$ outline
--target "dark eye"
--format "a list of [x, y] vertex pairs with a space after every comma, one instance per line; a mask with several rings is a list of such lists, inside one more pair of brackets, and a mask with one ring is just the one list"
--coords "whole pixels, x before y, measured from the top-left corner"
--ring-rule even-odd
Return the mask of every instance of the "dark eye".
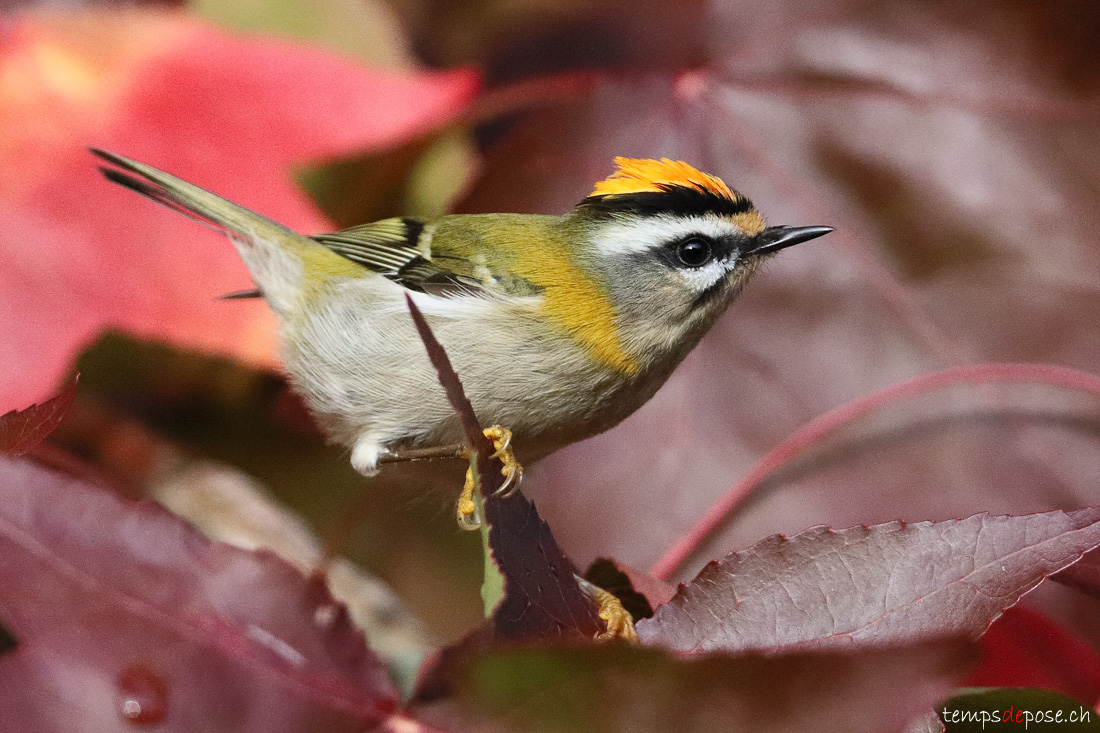
[[675, 251], [677, 259], [684, 266], [695, 268], [705, 265], [712, 259], [713, 252], [711, 243], [707, 239], [700, 237], [690, 237], [677, 244]]

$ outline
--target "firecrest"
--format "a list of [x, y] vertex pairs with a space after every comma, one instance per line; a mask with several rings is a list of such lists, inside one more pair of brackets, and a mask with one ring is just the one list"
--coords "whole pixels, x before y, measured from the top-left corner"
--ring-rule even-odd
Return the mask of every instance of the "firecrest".
[[646, 402], [740, 292], [748, 278], [771, 253], [833, 231], [827, 226], [768, 226], [749, 200], [718, 179], [680, 161], [615, 158], [617, 170], [563, 216], [515, 214], [447, 215], [430, 219], [392, 218], [327, 234], [306, 236], [156, 168], [99, 149], [92, 152], [112, 165], [102, 169], [107, 178], [227, 234], [249, 269], [259, 293], [280, 318], [285, 365], [293, 381], [332, 438], [350, 447], [353, 467], [369, 476], [386, 452], [460, 442], [463, 434], [411, 321], [404, 296], [412, 298], [447, 351], [480, 420], [512, 428], [517, 457], [526, 462], [613, 427]]

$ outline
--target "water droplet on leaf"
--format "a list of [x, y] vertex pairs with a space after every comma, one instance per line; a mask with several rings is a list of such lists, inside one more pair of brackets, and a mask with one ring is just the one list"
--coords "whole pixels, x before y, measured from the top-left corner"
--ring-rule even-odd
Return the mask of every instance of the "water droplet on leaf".
[[120, 674], [117, 681], [120, 698], [119, 712], [122, 718], [130, 723], [140, 725], [156, 723], [164, 719], [168, 711], [168, 686], [164, 680], [143, 664], [136, 664], [128, 667]]

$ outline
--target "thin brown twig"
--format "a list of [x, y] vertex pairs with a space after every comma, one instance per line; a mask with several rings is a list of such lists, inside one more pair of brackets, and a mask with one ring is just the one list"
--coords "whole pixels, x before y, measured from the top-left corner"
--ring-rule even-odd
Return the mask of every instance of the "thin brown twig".
[[466, 459], [466, 448], [464, 444], [457, 443], [455, 444], [415, 449], [409, 449], [382, 454], [378, 460], [379, 464], [403, 462], [411, 462], [429, 460], [454, 459]]

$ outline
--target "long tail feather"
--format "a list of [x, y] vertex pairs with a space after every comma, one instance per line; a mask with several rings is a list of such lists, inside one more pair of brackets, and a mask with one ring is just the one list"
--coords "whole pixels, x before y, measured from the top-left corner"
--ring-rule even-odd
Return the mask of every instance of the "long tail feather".
[[276, 312], [284, 315], [297, 304], [301, 294], [302, 278], [308, 259], [327, 256], [335, 257], [315, 241], [257, 213], [154, 167], [93, 147], [90, 152], [112, 165], [99, 167], [107, 179], [229, 236], [251, 273], [255, 283]]
[[[113, 168], [98, 166], [101, 173], [109, 180], [132, 190], [170, 209], [223, 234], [228, 234], [228, 230], [222, 225], [175, 200], [161, 187], [139, 179]], [[98, 155], [102, 155], [101, 151], [93, 150]]]
[[[100, 167], [104, 174], [109, 180], [136, 191], [178, 212], [225, 230], [248, 236], [276, 234], [297, 236], [293, 231], [257, 213], [170, 174], [153, 167], [101, 149], [91, 148], [93, 154], [121, 169]], [[128, 175], [121, 171], [126, 171], [138, 177]]]

